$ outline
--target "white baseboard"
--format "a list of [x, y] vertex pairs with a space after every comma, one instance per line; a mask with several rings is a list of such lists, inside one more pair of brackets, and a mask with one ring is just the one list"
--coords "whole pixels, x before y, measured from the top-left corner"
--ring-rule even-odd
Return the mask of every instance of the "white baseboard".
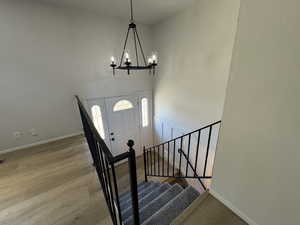
[[229, 201], [225, 199], [225, 198], [215, 191], [211, 189], [210, 188], [209, 193], [212, 195], [226, 206], [230, 209], [241, 218], [250, 225], [259, 225], [251, 219], [244, 213], [241, 211], [236, 207]]
[[78, 132], [76, 133], [75, 133], [63, 136], [53, 138], [41, 141], [26, 145], [24, 145], [12, 148], [4, 150], [0, 150], [0, 155], [3, 154], [16, 151], [21, 150], [32, 147], [40, 145], [45, 144], [52, 142], [61, 140], [67, 138], [73, 137], [76, 136], [81, 135], [84, 133], [82, 132]]

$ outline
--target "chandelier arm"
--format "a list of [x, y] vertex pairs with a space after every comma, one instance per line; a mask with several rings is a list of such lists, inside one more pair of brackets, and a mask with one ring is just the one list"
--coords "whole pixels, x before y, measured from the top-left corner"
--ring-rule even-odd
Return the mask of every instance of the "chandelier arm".
[[143, 59], [146, 67], [147, 65], [146, 58], [143, 50], [139, 36], [136, 27], [134, 30], [136, 34], [137, 38], [140, 48], [140, 49], [142, 53]]
[[135, 48], [136, 58], [137, 62], [137, 66], [139, 66], [139, 60], [138, 53], [137, 44], [137, 40], [135, 39], [137, 39], [135, 31], [135, 29], [133, 29], [134, 40]]
[[119, 64], [120, 68], [122, 65], [125, 52], [127, 44], [129, 34], [130, 30], [130, 28], [128, 28], [126, 36], [125, 43], [123, 48], [122, 57], [121, 55], [120, 66]]

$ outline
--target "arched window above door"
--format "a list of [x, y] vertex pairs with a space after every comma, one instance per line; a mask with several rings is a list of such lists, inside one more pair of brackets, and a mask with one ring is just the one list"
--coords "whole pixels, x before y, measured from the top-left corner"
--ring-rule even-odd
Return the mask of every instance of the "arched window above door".
[[99, 105], [95, 105], [91, 108], [93, 121], [95, 127], [100, 135], [102, 139], [105, 139], [105, 133], [103, 124], [103, 120], [100, 106]]
[[134, 107], [132, 103], [130, 101], [126, 100], [122, 100], [118, 101], [115, 105], [114, 104], [113, 111], [116, 112], [124, 110], [132, 109]]

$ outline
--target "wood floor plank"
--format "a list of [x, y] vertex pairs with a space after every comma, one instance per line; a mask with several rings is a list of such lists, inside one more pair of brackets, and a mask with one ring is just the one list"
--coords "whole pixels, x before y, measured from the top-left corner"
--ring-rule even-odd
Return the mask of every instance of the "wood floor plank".
[[[6, 161], [0, 165], [0, 225], [78, 225], [82, 224], [87, 225], [112, 225], [98, 179], [93, 166], [87, 144], [82, 136], [75, 137], [35, 147], [1, 155]], [[128, 181], [124, 180], [122, 186], [128, 186]]]

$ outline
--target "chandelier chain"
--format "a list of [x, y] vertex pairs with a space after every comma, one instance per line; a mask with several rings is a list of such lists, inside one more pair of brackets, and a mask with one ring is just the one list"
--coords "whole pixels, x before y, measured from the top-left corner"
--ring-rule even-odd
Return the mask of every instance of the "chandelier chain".
[[136, 34], [137, 38], [140, 48], [143, 58], [145, 66], [146, 65], [147, 65], [146, 59], [142, 46], [138, 33], [136, 27], [134, 30]]
[[126, 46], [128, 39], [130, 31], [130, 28], [128, 28], [126, 36], [125, 43], [124, 45], [122, 54], [120, 62], [120, 68], [122, 65], [124, 56], [126, 48]]
[[137, 43], [137, 39], [135, 29], [133, 31], [134, 39], [135, 49], [137, 64], [138, 67], [139, 65], [139, 61], [138, 52]]
[[133, 13], [133, 4], [132, 0], [130, 0], [131, 10], [131, 22], [135, 21], [134, 20]]

